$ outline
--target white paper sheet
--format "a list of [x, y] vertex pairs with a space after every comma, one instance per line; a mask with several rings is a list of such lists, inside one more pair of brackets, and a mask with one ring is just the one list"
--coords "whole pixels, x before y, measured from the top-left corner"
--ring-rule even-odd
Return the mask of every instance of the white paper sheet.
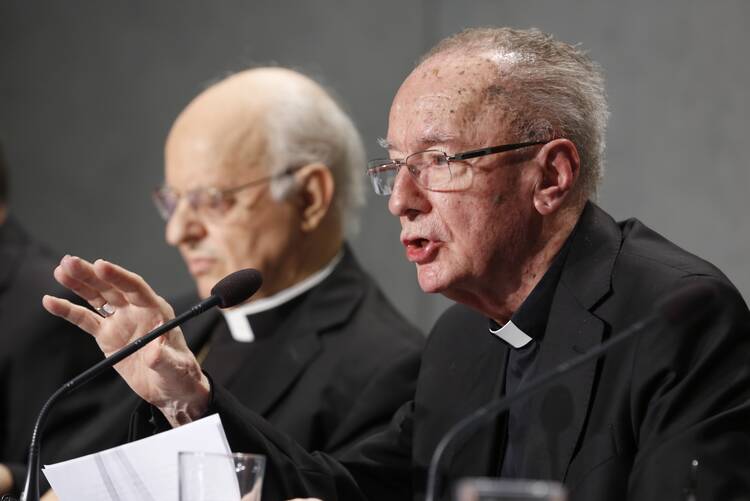
[[231, 453], [219, 415], [215, 414], [184, 426], [134, 442], [93, 454], [51, 465], [46, 465], [42, 470], [60, 501], [178, 501], [178, 451], [196, 451], [214, 453]]

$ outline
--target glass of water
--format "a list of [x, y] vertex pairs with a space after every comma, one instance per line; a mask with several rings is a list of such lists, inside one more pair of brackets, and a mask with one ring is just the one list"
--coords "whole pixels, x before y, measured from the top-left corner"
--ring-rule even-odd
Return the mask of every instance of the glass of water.
[[225, 454], [194, 452], [180, 452], [178, 456], [179, 478], [179, 501], [260, 501], [265, 467], [265, 457], [261, 455], [239, 453]]

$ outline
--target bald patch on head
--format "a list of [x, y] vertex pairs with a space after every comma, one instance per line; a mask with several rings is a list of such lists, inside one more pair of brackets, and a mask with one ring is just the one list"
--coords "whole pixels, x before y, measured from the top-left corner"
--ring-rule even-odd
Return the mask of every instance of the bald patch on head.
[[391, 113], [410, 115], [397, 122], [398, 126], [388, 132], [392, 143], [398, 143], [398, 136], [420, 139], [409, 146], [399, 145], [404, 153], [428, 146], [434, 138], [446, 137], [449, 144], [451, 139], [478, 147], [486, 146], [505, 137], [509, 112], [503, 82], [498, 82], [499, 67], [497, 63], [485, 56], [467, 57], [463, 54], [451, 53], [440, 53], [422, 62], [405, 81], [395, 99]]
[[455, 60], [454, 67], [458, 75], [468, 75], [472, 84], [459, 90], [460, 95], [468, 94], [469, 98], [464, 103], [462, 111], [480, 121], [494, 124], [497, 130], [503, 129], [504, 133], [498, 134], [497, 141], [513, 142], [521, 140], [513, 131], [519, 119], [516, 112], [519, 108], [518, 84], [512, 77], [513, 72], [517, 70], [519, 65], [534, 60], [522, 53], [494, 51], [471, 55], [456, 51], [443, 54], [446, 58]]
[[178, 117], [168, 137], [166, 151], [167, 158], [182, 155], [186, 158], [171, 158], [176, 162], [199, 161], [204, 157], [206, 166], [219, 164], [241, 167], [258, 167], [267, 164], [268, 144], [267, 129], [264, 125], [266, 118], [280, 106], [288, 95], [304, 95], [312, 99], [327, 98], [325, 92], [309, 78], [290, 70], [282, 68], [256, 68], [235, 74], [212, 86], [195, 98]]
[[[500, 64], [505, 59], [495, 54], [483, 54], [476, 56], [469, 56], [457, 53], [447, 53], [434, 56], [424, 61], [421, 65], [432, 66], [444, 66], [450, 68], [451, 77], [456, 83], [452, 90], [456, 93], [453, 97], [457, 109], [462, 106], [485, 105], [489, 102], [493, 104], [498, 104], [498, 100], [507, 96], [511, 90], [510, 83], [505, 77], [513, 70], [506, 64]], [[507, 61], [513, 61], [514, 57], [508, 57]], [[456, 96], [461, 96], [457, 101]]]

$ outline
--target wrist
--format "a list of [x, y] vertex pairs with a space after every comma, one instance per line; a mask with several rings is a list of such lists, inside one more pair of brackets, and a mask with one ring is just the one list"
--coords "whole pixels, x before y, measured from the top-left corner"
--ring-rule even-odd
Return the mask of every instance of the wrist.
[[204, 417], [209, 408], [211, 391], [209, 379], [201, 371], [201, 377], [193, 390], [186, 398], [170, 401], [163, 404], [158, 407], [169, 423], [173, 428], [187, 424]]

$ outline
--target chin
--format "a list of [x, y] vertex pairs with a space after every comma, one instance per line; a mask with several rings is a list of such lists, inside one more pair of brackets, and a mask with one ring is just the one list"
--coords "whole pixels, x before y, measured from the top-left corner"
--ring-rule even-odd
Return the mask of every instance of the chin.
[[444, 279], [435, 269], [426, 269], [418, 268], [417, 275], [418, 283], [423, 292], [433, 294], [443, 293], [445, 291], [449, 284], [445, 283]]
[[210, 296], [210, 292], [213, 287], [214, 283], [208, 283], [212, 280], [203, 278], [205, 279], [200, 279], [196, 280], [196, 290], [200, 299], [202, 300], [207, 298]]

